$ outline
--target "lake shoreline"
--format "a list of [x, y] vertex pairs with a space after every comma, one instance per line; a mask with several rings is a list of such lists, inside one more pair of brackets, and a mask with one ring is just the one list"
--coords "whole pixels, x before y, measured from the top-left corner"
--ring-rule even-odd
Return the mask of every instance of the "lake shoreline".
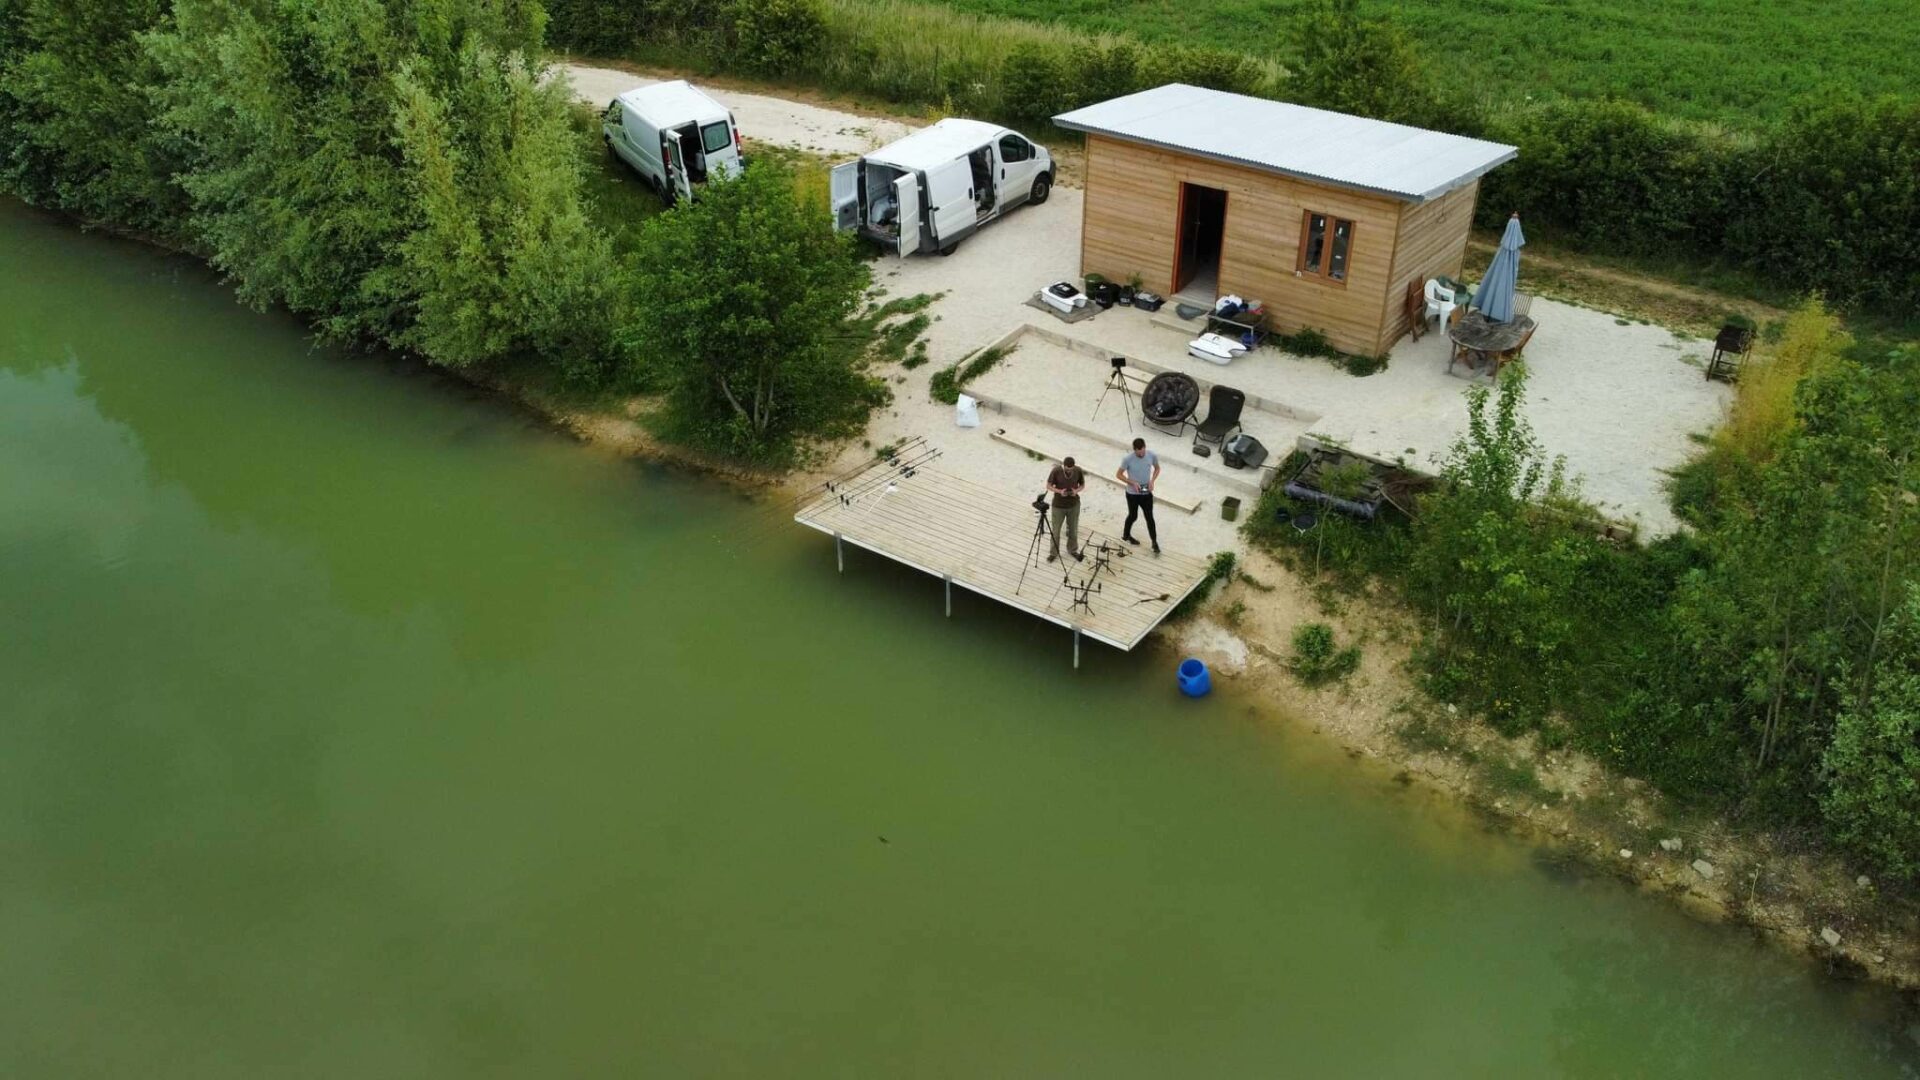
[[[1408, 709], [1443, 710], [1419, 691], [1410, 673], [1411, 649], [1391, 645], [1385, 625], [1404, 621], [1404, 613], [1374, 608], [1360, 614], [1376, 641], [1368, 675], [1389, 692], [1361, 702], [1344, 688], [1305, 690], [1284, 670], [1293, 619], [1310, 590], [1310, 584], [1263, 553], [1242, 552], [1270, 593], [1234, 583], [1215, 591], [1192, 619], [1167, 625], [1145, 645], [1163, 655], [1169, 671], [1180, 655], [1200, 654], [1224, 676], [1229, 692], [1253, 692], [1265, 712], [1341, 747], [1350, 757], [1369, 759], [1395, 770], [1397, 781], [1433, 789], [1508, 835], [1585, 869], [1665, 900], [1696, 919], [1750, 928], [1780, 949], [1815, 961], [1835, 980], [1872, 982], [1914, 997], [1910, 1007], [1920, 1012], [1920, 915], [1908, 902], [1859, 883], [1835, 857], [1798, 848], [1786, 837], [1770, 832], [1745, 832], [1725, 822], [1677, 812], [1651, 787], [1568, 752], [1542, 754], [1529, 740], [1508, 740], [1462, 716], [1453, 735], [1464, 744], [1453, 752], [1410, 746], [1399, 732]], [[785, 506], [805, 498], [832, 474], [830, 469], [804, 467], [779, 475], [733, 467], [658, 439], [635, 417], [553, 406], [503, 379], [479, 383], [540, 414], [579, 441], [607, 451], [690, 470]], [[1570, 789], [1552, 805], [1540, 806], [1516, 797], [1472, 768], [1475, 754], [1525, 758], [1527, 766]], [[1257, 612], [1284, 588], [1296, 599], [1271, 630], [1220, 627], [1216, 616], [1236, 600]], [[1240, 669], [1210, 648], [1222, 633], [1244, 642], [1248, 662]], [[1185, 647], [1196, 626], [1211, 628], [1192, 649]], [[1658, 843], [1679, 838], [1682, 849], [1670, 853]], [[1695, 859], [1712, 866], [1711, 878], [1693, 867]], [[1841, 936], [1835, 945], [1820, 936], [1828, 928]], [[1349, 713], [1344, 722], [1331, 722], [1328, 712]], [[1672, 835], [1652, 838], [1658, 822]]]
[[[1279, 703], [1293, 724], [1338, 744], [1350, 757], [1374, 761], [1394, 771], [1395, 782], [1435, 790], [1500, 830], [1593, 872], [1665, 899], [1697, 919], [1750, 928], [1780, 949], [1810, 958], [1836, 980], [1873, 982], [1910, 995], [1910, 1007], [1920, 1012], [1920, 914], [1909, 897], [1881, 892], [1868, 877], [1781, 830], [1755, 830], [1679, 807], [1644, 782], [1620, 775], [1572, 749], [1543, 749], [1532, 735], [1512, 740], [1428, 697], [1418, 686], [1412, 649], [1417, 632], [1407, 612], [1372, 598], [1344, 598], [1330, 609], [1307, 580], [1262, 551], [1241, 554], [1241, 564], [1256, 584], [1239, 579], [1216, 591], [1191, 622], [1165, 628], [1163, 641], [1207, 660], [1228, 687]], [[1292, 629], [1308, 620], [1332, 624], [1339, 640], [1363, 646], [1362, 668], [1347, 684], [1305, 689], [1288, 670]]]
[[[1436, 790], [1518, 840], [1667, 900], [1695, 918], [1751, 928], [1776, 946], [1819, 962], [1833, 979], [1876, 983], [1908, 995], [1908, 1008], [1920, 1013], [1920, 915], [1909, 901], [1857, 885], [1833, 857], [1795, 847], [1785, 835], [1743, 832], [1718, 819], [1677, 817], [1650, 788], [1567, 752], [1543, 754], [1527, 740], [1507, 740], [1463, 717], [1449, 727], [1452, 746], [1414, 746], [1403, 736], [1410, 713], [1430, 722], [1443, 707], [1421, 695], [1410, 676], [1405, 614], [1369, 601], [1348, 601], [1339, 615], [1320, 613], [1306, 580], [1257, 551], [1242, 556], [1265, 589], [1237, 581], [1217, 590], [1187, 622], [1167, 625], [1149, 647], [1169, 655], [1197, 652], [1222, 674], [1229, 692], [1254, 692], [1265, 711], [1340, 746], [1350, 757], [1370, 759], [1395, 770], [1395, 781]], [[803, 497], [829, 476], [834, 453], [818, 454], [816, 465], [781, 474], [749, 468], [666, 442], [646, 428], [644, 398], [608, 410], [571, 402], [502, 371], [442, 368], [409, 354], [408, 362], [491, 395], [602, 453], [684, 469], [775, 502]], [[1305, 691], [1284, 670], [1291, 628], [1304, 618], [1323, 619], [1368, 647], [1357, 685]], [[1486, 754], [1521, 755], [1558, 799], [1536, 804], [1489, 780], [1472, 766]], [[208, 266], [202, 257], [155, 237], [92, 224], [65, 213], [31, 206], [32, 212], [83, 231], [99, 231]], [[1250, 616], [1240, 625], [1225, 627], [1215, 617], [1237, 599]], [[1683, 841], [1679, 852], [1665, 852], [1651, 836], [1660, 831]], [[1218, 653], [1222, 638], [1239, 643], [1239, 663]], [[1707, 861], [1711, 876], [1694, 869], [1693, 860]], [[1821, 938], [1829, 928], [1840, 935], [1837, 944]]]

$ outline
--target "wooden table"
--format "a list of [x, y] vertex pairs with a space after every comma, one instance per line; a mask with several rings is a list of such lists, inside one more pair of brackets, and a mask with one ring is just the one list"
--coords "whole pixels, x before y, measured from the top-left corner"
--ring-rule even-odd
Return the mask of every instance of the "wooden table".
[[1500, 367], [1519, 353], [1534, 330], [1536, 323], [1529, 317], [1520, 315], [1505, 323], [1491, 320], [1478, 310], [1469, 310], [1449, 327], [1448, 334], [1454, 345], [1448, 368], [1450, 373], [1454, 363], [1464, 359], [1477, 368], [1492, 364], [1492, 374], [1497, 377]]

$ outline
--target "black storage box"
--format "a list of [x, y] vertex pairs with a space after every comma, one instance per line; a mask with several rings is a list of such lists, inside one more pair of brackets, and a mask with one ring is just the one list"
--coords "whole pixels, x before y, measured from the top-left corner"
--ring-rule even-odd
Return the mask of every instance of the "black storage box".
[[1156, 311], [1164, 304], [1164, 299], [1156, 294], [1143, 291], [1136, 291], [1133, 300], [1133, 306], [1139, 309], [1151, 312]]

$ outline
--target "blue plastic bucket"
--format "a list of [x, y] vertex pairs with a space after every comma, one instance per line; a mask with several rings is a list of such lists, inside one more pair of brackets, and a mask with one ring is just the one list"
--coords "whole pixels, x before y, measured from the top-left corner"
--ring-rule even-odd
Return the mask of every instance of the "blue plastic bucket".
[[1202, 661], [1194, 658], [1188, 658], [1181, 663], [1178, 670], [1178, 680], [1181, 692], [1187, 696], [1197, 698], [1207, 695], [1211, 689], [1210, 675], [1206, 666]]

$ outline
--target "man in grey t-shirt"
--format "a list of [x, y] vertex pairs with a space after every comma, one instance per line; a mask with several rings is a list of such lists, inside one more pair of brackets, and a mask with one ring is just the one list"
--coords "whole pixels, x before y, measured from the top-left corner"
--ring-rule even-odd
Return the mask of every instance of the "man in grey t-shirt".
[[1114, 477], [1126, 483], [1128, 512], [1123, 528], [1123, 540], [1136, 545], [1140, 542], [1130, 535], [1136, 517], [1144, 516], [1153, 552], [1160, 553], [1153, 511], [1153, 491], [1162, 468], [1156, 454], [1146, 448], [1145, 439], [1134, 438], [1132, 452], [1124, 456]]

